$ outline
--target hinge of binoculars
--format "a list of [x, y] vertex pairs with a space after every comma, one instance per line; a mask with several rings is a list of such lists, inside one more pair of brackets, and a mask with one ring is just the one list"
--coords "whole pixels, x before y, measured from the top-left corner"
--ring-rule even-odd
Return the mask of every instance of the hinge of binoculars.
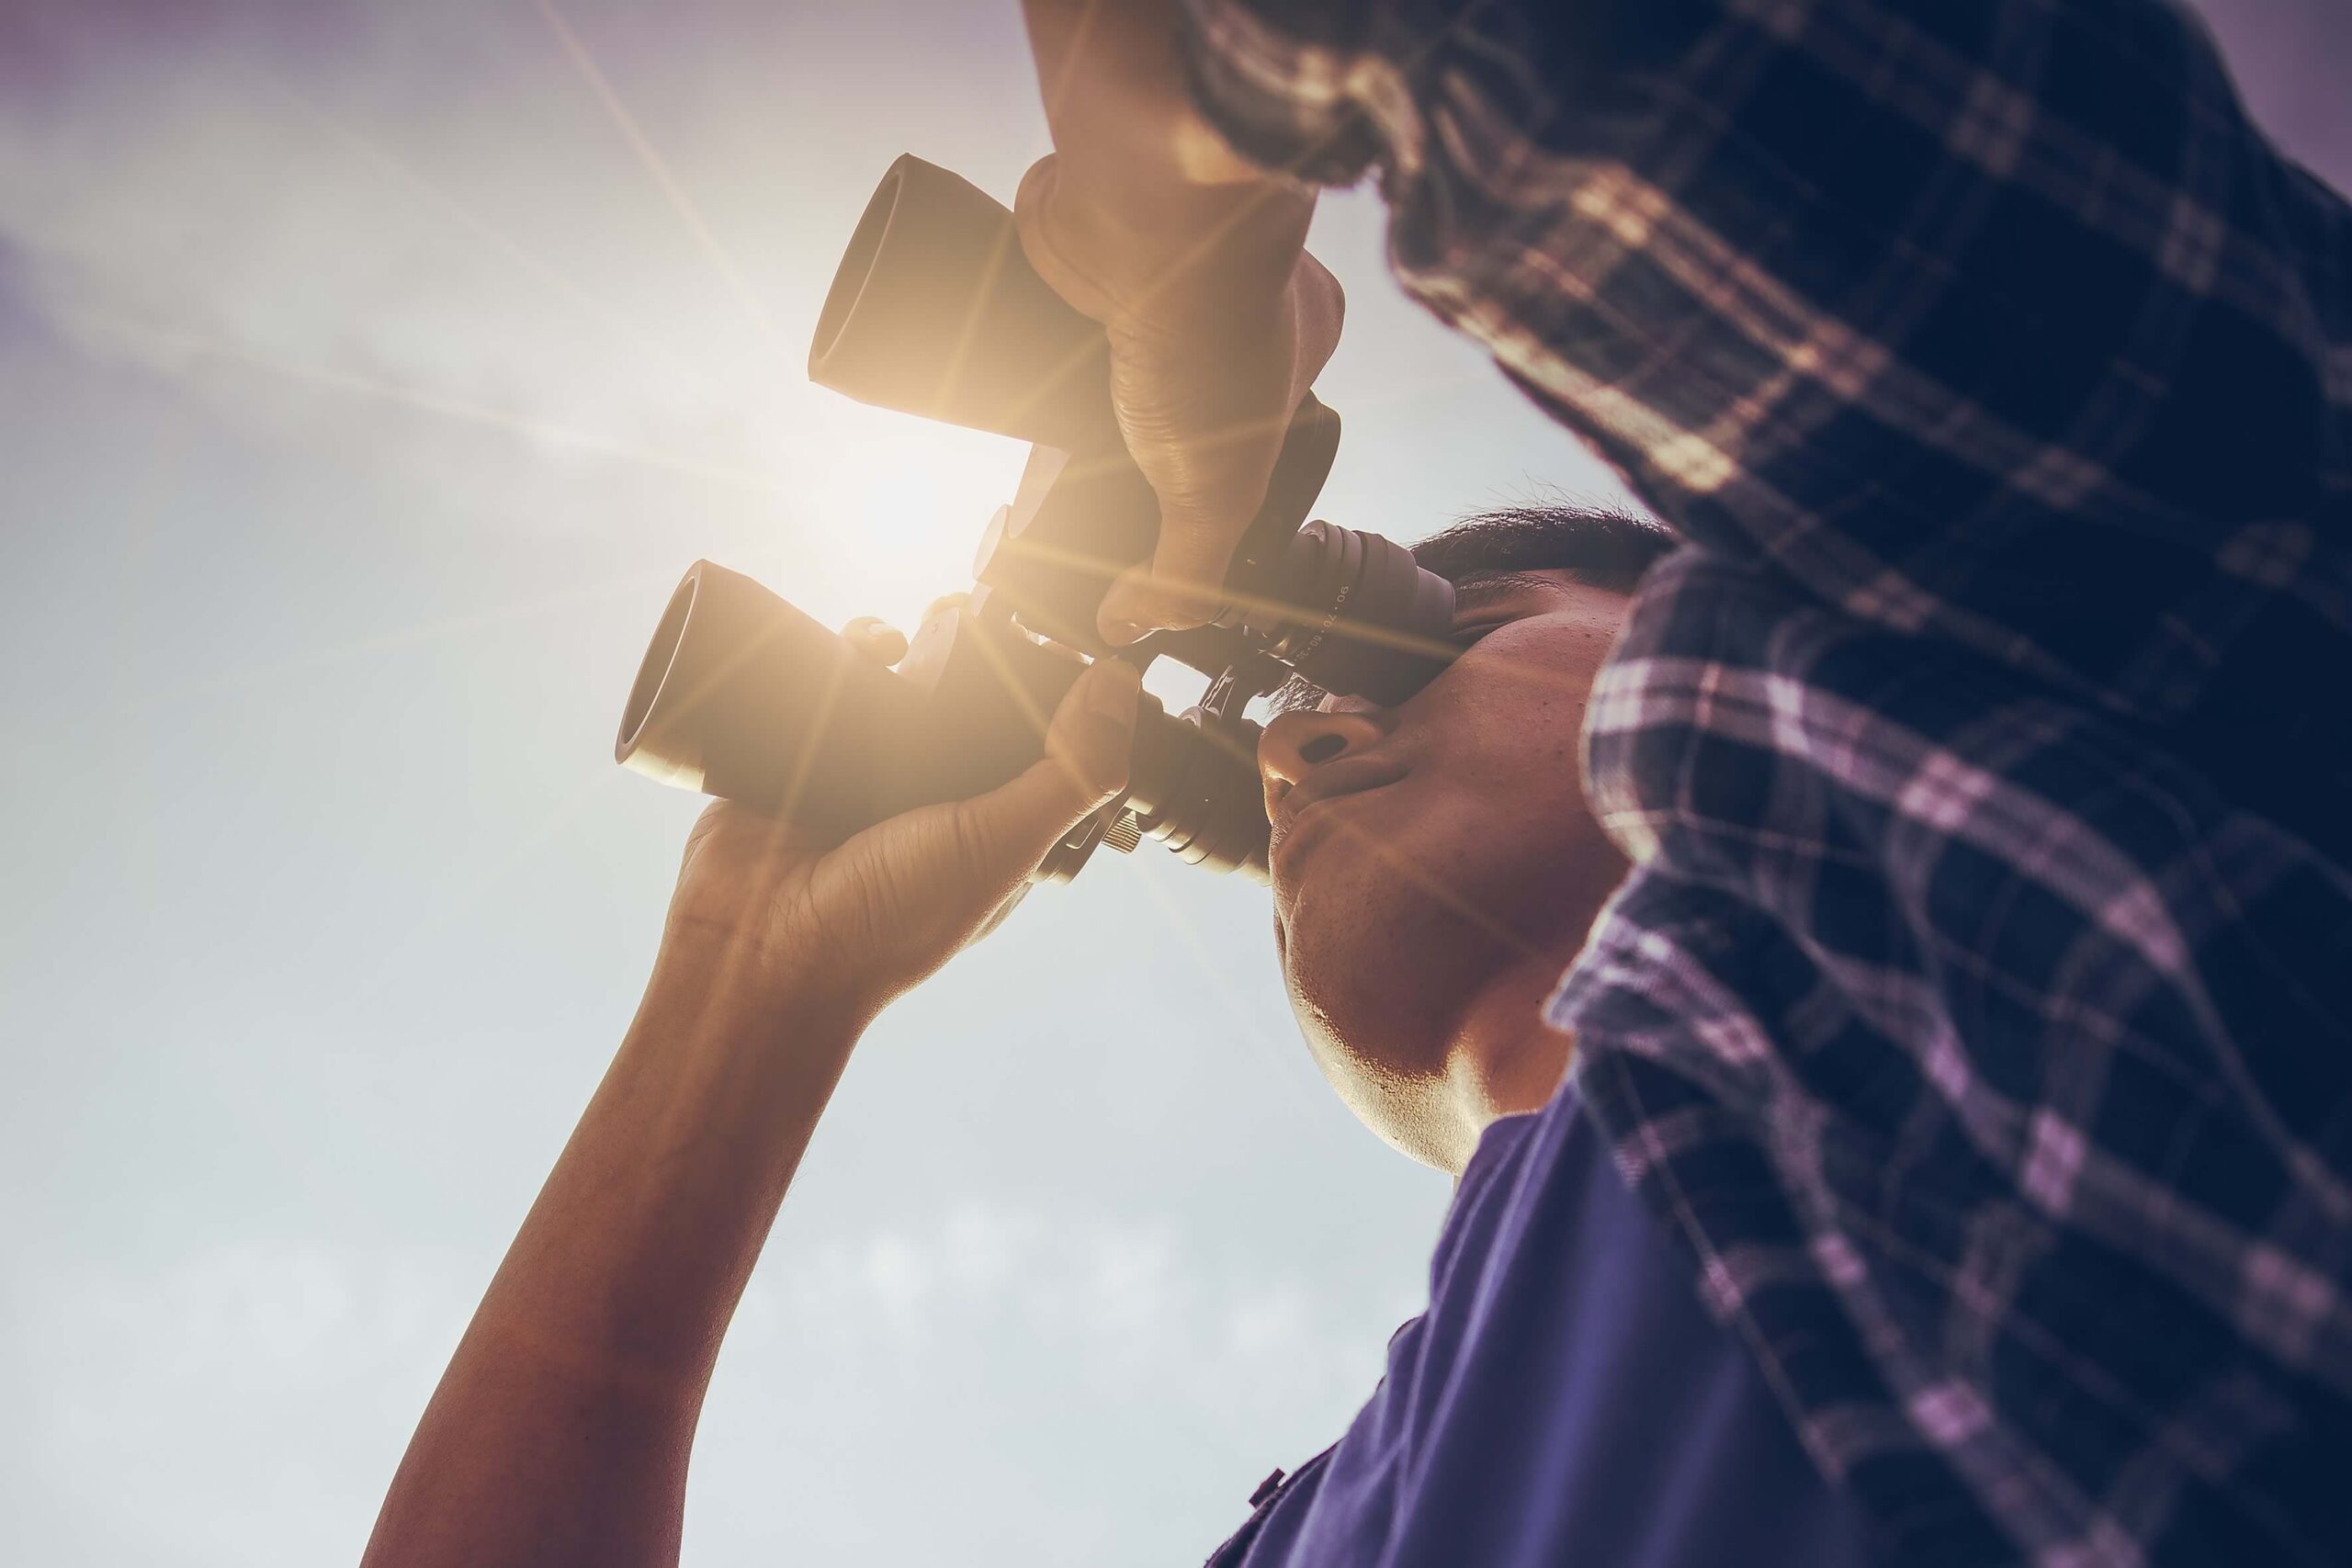
[[[1182, 715], [1183, 721], [1192, 723], [1227, 748], [1254, 750], [1254, 736], [1245, 713], [1250, 701], [1280, 684], [1290, 671], [1272, 660], [1253, 650], [1227, 665], [1212, 682], [1199, 704]], [[1099, 847], [1122, 854], [1132, 853], [1141, 843], [1145, 827], [1123, 793], [1079, 824], [1046, 857], [1033, 880], [1043, 882], [1066, 882], [1074, 877]], [[1148, 637], [1129, 650], [1129, 657], [1140, 653], [1147, 667], [1153, 656]]]

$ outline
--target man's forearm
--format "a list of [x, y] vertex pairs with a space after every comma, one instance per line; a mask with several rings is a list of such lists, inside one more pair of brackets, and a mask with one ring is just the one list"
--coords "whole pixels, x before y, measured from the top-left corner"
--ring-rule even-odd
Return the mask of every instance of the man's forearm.
[[365, 1561], [381, 1568], [482, 1568], [485, 1564], [668, 1564], [676, 1558], [688, 1453], [704, 1392], [722, 1337], [785, 1191], [857, 1034], [856, 1021], [814, 1014], [778, 1022], [714, 999], [718, 966], [664, 964], [627, 1038], [509, 1251], [422, 1419], [383, 1506]]

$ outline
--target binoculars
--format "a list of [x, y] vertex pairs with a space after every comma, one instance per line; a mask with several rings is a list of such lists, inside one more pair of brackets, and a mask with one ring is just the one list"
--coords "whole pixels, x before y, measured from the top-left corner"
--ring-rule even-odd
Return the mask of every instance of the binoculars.
[[1200, 704], [1179, 716], [1141, 696], [1127, 790], [1057, 844], [1038, 874], [1065, 881], [1102, 844], [1125, 852], [1153, 837], [1190, 863], [1264, 878], [1268, 834], [1246, 705], [1295, 671], [1324, 689], [1394, 704], [1423, 686], [1450, 662], [1453, 590], [1392, 541], [1306, 518], [1336, 454], [1340, 420], [1310, 392], [1293, 416], [1263, 502], [1236, 552], [1215, 622], [1112, 650], [1098, 637], [1095, 613], [1116, 574], [1153, 553], [1159, 514], [1155, 495], [1125, 449], [1109, 389], [1109, 346], [1102, 328], [1064, 303], [1024, 261], [1009, 209], [957, 175], [909, 155], [891, 165], [858, 222], [820, 314], [808, 362], [812, 380], [865, 402], [1029, 441], [1033, 448], [1012, 502], [999, 508], [981, 539], [972, 592], [935, 607], [889, 669], [757, 583], [705, 560], [689, 569], [662, 614], [628, 697], [616, 747], [616, 761], [650, 777], [752, 805], [831, 840], [919, 806], [975, 795], [1010, 780], [1042, 756], [1046, 721], [1091, 658], [1172, 659], [1212, 678]]

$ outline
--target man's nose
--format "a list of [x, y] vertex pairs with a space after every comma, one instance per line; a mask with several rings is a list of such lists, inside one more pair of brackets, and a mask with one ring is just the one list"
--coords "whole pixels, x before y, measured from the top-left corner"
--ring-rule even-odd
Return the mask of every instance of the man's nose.
[[1372, 715], [1342, 711], [1300, 710], [1279, 715], [1265, 726], [1259, 743], [1258, 761], [1269, 818], [1291, 787], [1304, 781], [1316, 768], [1368, 747], [1384, 733], [1384, 726]]

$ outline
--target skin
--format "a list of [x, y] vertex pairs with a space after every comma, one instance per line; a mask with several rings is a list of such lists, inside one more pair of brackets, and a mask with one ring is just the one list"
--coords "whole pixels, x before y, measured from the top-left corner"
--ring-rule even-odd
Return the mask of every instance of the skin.
[[978, 799], [927, 808], [879, 824], [831, 850], [807, 844], [780, 824], [723, 802], [707, 809], [688, 840], [652, 976], [635, 1021], [470, 1323], [395, 1475], [363, 1562], [386, 1568], [674, 1563], [688, 1457], [704, 1392], [723, 1335], [802, 1153], [862, 1031], [882, 1007], [993, 925], [1054, 842], [1123, 784], [1138, 689], [1133, 668], [1106, 661], [1076, 684], [1054, 716], [1043, 759], [1012, 784]]
[[[994, 925], [1054, 842], [1123, 784], [1136, 695], [1132, 671], [1104, 662], [1077, 685], [1054, 716], [1040, 762], [993, 794], [888, 820], [831, 849], [725, 803], [707, 809], [688, 841], [652, 976], [628, 1032], [469, 1325], [394, 1477], [364, 1560], [374, 1568], [650, 1567], [676, 1562], [692, 1437], [719, 1343], [804, 1151], [860, 1033], [882, 1008]], [[1276, 830], [1274, 905], [1284, 970], [1312, 1048], [1341, 1095], [1383, 1138], [1441, 1168], [1457, 1169], [1493, 1117], [1542, 1105], [1566, 1069], [1570, 1043], [1538, 1022], [1537, 1006], [1623, 869], [1581, 806], [1572, 752], [1583, 699], [1623, 603], [1553, 573], [1487, 604], [1470, 596], [1461, 631], [1485, 635], [1443, 677], [1394, 711], [1340, 703], [1270, 727], [1261, 768]], [[1193, 622], [1261, 498], [1287, 412], [1337, 341], [1338, 291], [1300, 249], [1312, 197], [1231, 155], [1184, 106], [1169, 0], [1029, 0], [1028, 14], [1058, 157], [1025, 182], [1017, 213], [1024, 249], [1053, 286], [1107, 325], [1122, 427], [1163, 502], [1161, 549], [1105, 601], [1106, 635]], [[860, 635], [886, 662], [904, 646], [869, 626]]]
[[1535, 1024], [1541, 1005], [1627, 868], [1584, 803], [1576, 749], [1587, 694], [1623, 620], [1627, 599], [1555, 570], [1463, 581], [1455, 636], [1469, 646], [1445, 675], [1394, 710], [1343, 697], [1272, 721], [1260, 747], [1272, 838], [1275, 933], [1290, 998], [1319, 1066], [1357, 1116], [1394, 1146], [1437, 1168], [1457, 1173], [1492, 1119], [1544, 1103], [1567, 1066], [1568, 1039]]
[[[1056, 714], [1045, 760], [994, 795], [894, 818], [827, 851], [735, 806], [713, 805], [690, 837], [655, 968], [636, 1020], [466, 1332], [394, 1478], [364, 1562], [409, 1568], [491, 1564], [666, 1564], [675, 1562], [694, 1428], [725, 1330], [808, 1141], [861, 1032], [884, 1006], [990, 928], [1054, 841], [1121, 785], [1136, 698], [1132, 671], [1100, 664]], [[1261, 774], [1273, 827], [1275, 936], [1309, 1047], [1338, 1092], [1381, 1137], [1426, 1163], [1457, 1173], [1493, 1119], [1542, 1107], [1566, 1071], [1571, 1041], [1539, 1023], [1541, 996], [1572, 957], [1623, 866], [1581, 804], [1574, 753], [1586, 693], [1624, 610], [1623, 597], [1547, 572], [1465, 588], [1455, 630], [1467, 649], [1437, 682], [1393, 710], [1343, 698], [1274, 720], [1261, 744]], [[902, 645], [878, 627], [863, 635], [886, 659]]]
[[1304, 249], [1314, 193], [1238, 158], [1193, 109], [1182, 87], [1175, 6], [1146, 0], [1029, 0], [1024, 9], [1055, 152], [1027, 172], [1015, 200], [1016, 225], [1026, 260], [1068, 302], [1103, 325], [1110, 345], [1113, 398], [1129, 449], [1161, 502], [1155, 556], [1117, 578], [1100, 608], [1100, 631], [1114, 646], [1125, 646], [1151, 628], [1196, 626], [1215, 616], [1231, 551], [1262, 499], [1294, 409], [1336, 348], [1344, 310], [1340, 288]]

